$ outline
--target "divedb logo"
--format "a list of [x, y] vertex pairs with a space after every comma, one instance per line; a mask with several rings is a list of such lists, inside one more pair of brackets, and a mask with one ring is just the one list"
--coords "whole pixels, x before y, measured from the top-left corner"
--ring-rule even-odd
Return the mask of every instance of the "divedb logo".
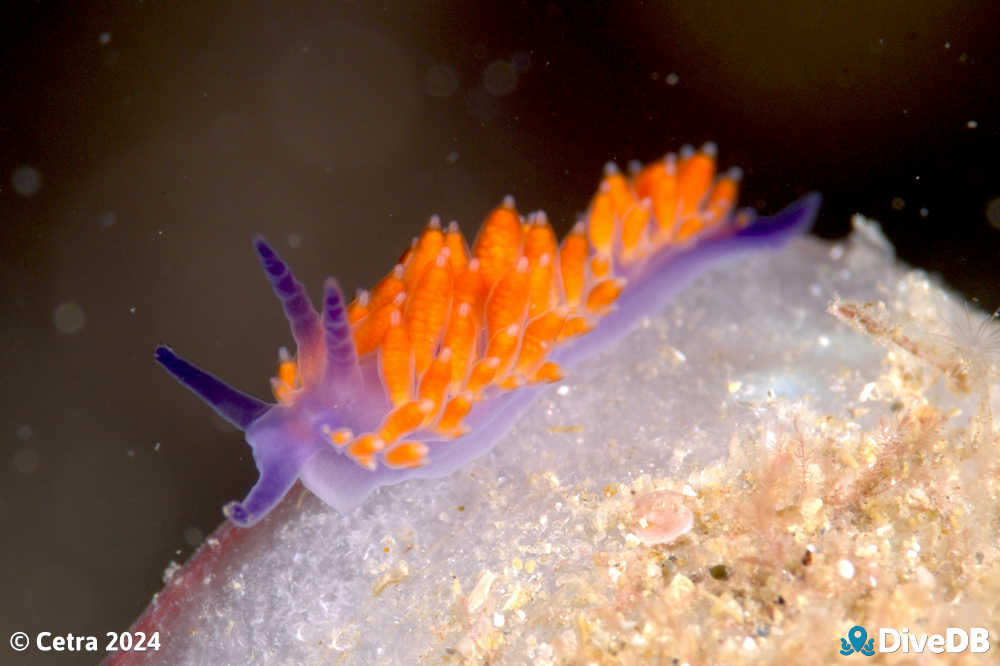
[[868, 638], [867, 631], [858, 624], [849, 630], [846, 638], [841, 638], [841, 648], [840, 653], [845, 656], [858, 652], [867, 656], [875, 654], [873, 646], [874, 639]]
[[[911, 634], [908, 628], [878, 628], [877, 653], [912, 653], [917, 654], [930, 653], [934, 654], [967, 652], [974, 653], [984, 653], [990, 651], [990, 633], [988, 629], [980, 627], [963, 628], [959, 627], [948, 627], [944, 634]], [[841, 646], [840, 653], [846, 656], [858, 653], [870, 657], [876, 653], [874, 638], [869, 638], [867, 631], [857, 624], [849, 630], [846, 637], [840, 639]]]

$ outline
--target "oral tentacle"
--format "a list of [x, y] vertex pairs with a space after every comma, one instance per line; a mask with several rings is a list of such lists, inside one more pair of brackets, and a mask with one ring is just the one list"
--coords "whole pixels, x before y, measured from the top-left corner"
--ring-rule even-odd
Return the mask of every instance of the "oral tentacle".
[[273, 406], [234, 388], [218, 378], [180, 357], [169, 347], [160, 344], [155, 351], [155, 360], [179, 382], [186, 387], [211, 407], [224, 419], [241, 430], [245, 430], [255, 421]]

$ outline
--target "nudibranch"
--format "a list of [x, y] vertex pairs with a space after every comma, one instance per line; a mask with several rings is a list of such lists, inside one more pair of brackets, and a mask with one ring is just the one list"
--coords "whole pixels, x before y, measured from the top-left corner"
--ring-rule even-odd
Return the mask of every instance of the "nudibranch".
[[750, 210], [735, 210], [740, 174], [739, 168], [716, 174], [716, 147], [710, 143], [698, 150], [688, 147], [644, 167], [633, 165], [628, 176], [610, 162], [585, 214], [559, 243], [543, 211], [521, 216], [510, 196], [489, 213], [470, 247], [455, 221], [444, 226], [435, 215], [390, 271], [371, 291], [361, 291], [348, 303], [335, 279], [325, 281], [321, 312], [316, 311], [303, 286], [263, 238], [256, 236], [252, 244], [290, 323], [297, 354], [280, 349], [277, 375], [271, 381], [276, 403], [266, 403], [232, 387], [159, 345], [155, 358], [175, 378], [247, 435], [260, 476], [244, 501], [227, 503], [223, 513], [239, 526], [252, 526], [275, 506], [298, 479], [325, 502], [343, 512], [359, 505], [374, 488], [414, 478], [441, 477], [487, 451], [546, 385], [559, 380], [570, 365], [628, 332], [643, 314], [657, 312], [675, 291], [717, 261], [761, 248], [776, 247], [809, 228], [819, 208], [819, 194], [810, 193], [772, 217], [756, 217]]

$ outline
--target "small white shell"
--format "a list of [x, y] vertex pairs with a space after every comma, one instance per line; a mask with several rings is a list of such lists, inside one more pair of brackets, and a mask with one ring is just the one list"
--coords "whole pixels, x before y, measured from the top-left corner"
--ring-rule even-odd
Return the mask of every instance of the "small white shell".
[[670, 543], [693, 528], [693, 514], [683, 503], [683, 496], [675, 492], [664, 490], [643, 494], [634, 500], [632, 515], [635, 523], [634, 532], [641, 542], [647, 546]]

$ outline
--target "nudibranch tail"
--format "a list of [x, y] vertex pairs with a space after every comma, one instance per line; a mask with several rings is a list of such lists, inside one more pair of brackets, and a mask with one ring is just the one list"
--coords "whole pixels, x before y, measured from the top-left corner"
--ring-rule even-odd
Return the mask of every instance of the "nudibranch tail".
[[179, 382], [185, 386], [217, 412], [224, 419], [241, 430], [245, 430], [271, 407], [263, 402], [236, 389], [214, 376], [180, 357], [167, 346], [161, 345], [155, 349], [155, 359], [163, 367]]
[[761, 218], [753, 218], [752, 213], [748, 211], [743, 213], [748, 221], [742, 225], [734, 232], [734, 236], [743, 239], [759, 239], [760, 244], [772, 247], [777, 247], [783, 244], [790, 237], [808, 231], [813, 222], [821, 204], [821, 194], [813, 192], [805, 195], [787, 207], [777, 215]]
[[487, 450], [547, 384], [561, 379], [571, 364], [627, 333], [642, 315], [657, 311], [674, 292], [714, 263], [747, 251], [778, 246], [809, 228], [819, 209], [819, 194], [809, 194], [772, 217], [757, 218], [752, 211], [735, 211], [741, 170], [717, 171], [715, 144], [708, 143], [698, 150], [688, 146], [649, 165], [631, 167], [627, 176], [610, 162], [585, 213], [560, 244], [542, 211], [522, 217], [510, 195], [487, 215], [471, 246], [455, 221], [444, 228], [436, 215], [371, 292], [360, 290], [349, 305], [335, 279], [325, 281], [322, 312], [316, 312], [303, 287], [273, 249], [258, 235], [253, 245], [287, 317], [297, 348], [295, 356], [282, 349], [272, 386], [279, 403], [271, 406], [236, 390], [159, 346], [155, 357], [172, 375], [245, 432], [261, 476], [244, 501], [227, 504], [224, 513], [238, 525], [251, 525], [265, 515], [298, 479], [326, 502], [344, 511], [357, 505], [375, 488], [409, 479], [443, 476]]

